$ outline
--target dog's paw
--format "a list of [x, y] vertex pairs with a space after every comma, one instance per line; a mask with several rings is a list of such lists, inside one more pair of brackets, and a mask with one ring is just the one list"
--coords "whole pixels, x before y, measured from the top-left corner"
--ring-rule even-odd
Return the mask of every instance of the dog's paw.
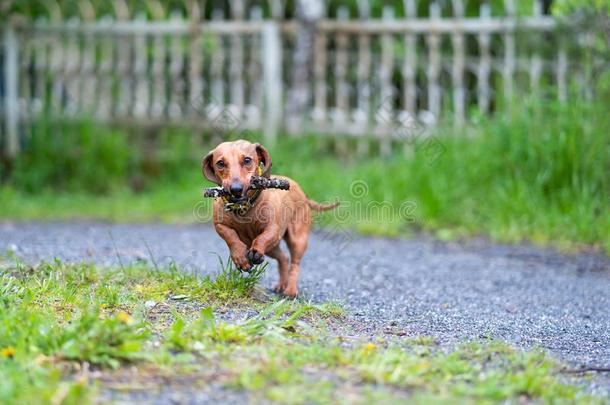
[[261, 264], [264, 260], [264, 255], [260, 253], [255, 250], [252, 249], [248, 251], [247, 256], [248, 259], [251, 264], [256, 265]]
[[288, 296], [286, 297], [296, 298], [298, 294], [298, 289], [295, 287], [297, 286], [289, 286], [282, 291], [283, 295]]
[[237, 255], [232, 257], [232, 259], [235, 265], [240, 271], [244, 271], [247, 272], [251, 270], [252, 266], [251, 262], [250, 262], [246, 256], [247, 255]]

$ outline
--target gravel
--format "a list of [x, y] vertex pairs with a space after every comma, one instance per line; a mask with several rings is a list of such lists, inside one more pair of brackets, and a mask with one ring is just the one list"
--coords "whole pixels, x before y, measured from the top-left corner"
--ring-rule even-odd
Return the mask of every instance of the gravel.
[[[527, 245], [504, 246], [478, 240], [461, 243], [444, 243], [423, 239], [407, 240], [360, 237], [336, 228], [314, 231], [301, 266], [300, 291], [305, 298], [320, 301], [332, 299], [343, 301], [348, 308], [350, 321], [364, 335], [373, 335], [381, 331], [406, 336], [433, 335], [441, 345], [450, 345], [472, 339], [499, 339], [523, 348], [540, 347], [577, 367], [610, 367], [610, 257], [591, 254], [566, 255]], [[218, 271], [218, 255], [229, 257], [226, 246], [209, 225], [112, 224], [74, 222], [60, 223], [0, 223], [0, 253], [10, 250], [29, 263], [56, 258], [66, 261], [91, 261], [105, 265], [118, 265], [137, 260], [153, 262], [160, 266], [173, 262], [185, 270], [209, 274]], [[271, 287], [277, 277], [274, 261], [271, 270], [264, 276], [263, 285]], [[610, 374], [600, 375], [603, 385], [610, 388]]]

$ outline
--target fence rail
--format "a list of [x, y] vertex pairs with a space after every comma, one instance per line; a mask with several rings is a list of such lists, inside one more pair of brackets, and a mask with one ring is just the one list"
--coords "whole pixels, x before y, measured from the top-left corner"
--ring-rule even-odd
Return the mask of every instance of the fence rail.
[[281, 129], [291, 133], [311, 132], [360, 138], [363, 151], [369, 138], [381, 139], [381, 153], [388, 153], [398, 141], [404, 141], [404, 128], [425, 128], [443, 119], [453, 119], [458, 124], [467, 120], [471, 109], [487, 115], [510, 104], [516, 95], [555, 89], [553, 95], [563, 102], [574, 85], [590, 93], [586, 67], [580, 62], [588, 44], [586, 34], [562, 30], [560, 21], [543, 14], [538, 1], [532, 16], [517, 17], [507, 1], [507, 15], [492, 16], [490, 6], [483, 1], [477, 18], [465, 17], [462, 2], [453, 0], [451, 17], [444, 16], [439, 3], [432, 2], [427, 17], [417, 17], [412, 1], [406, 1], [405, 16], [397, 18], [393, 9], [387, 6], [380, 17], [371, 19], [364, 2], [359, 2], [358, 19], [351, 19], [348, 7], [338, 7], [335, 18], [314, 21], [310, 79], [305, 87], [307, 106], [295, 120], [283, 107], [292, 86], [294, 44], [303, 21], [263, 19], [263, 9], [252, 7], [246, 20], [244, 9], [232, 9], [231, 19], [225, 19], [223, 11], [213, 10], [204, 22], [200, 11], [189, 2], [190, 18], [186, 20], [177, 12], [162, 20], [149, 20], [147, 14], [132, 15], [119, 7], [116, 16], [98, 19], [84, 6], [82, 18], [40, 20], [33, 22], [18, 20], [7, 23], [3, 32], [3, 107], [4, 149], [10, 156], [18, 152], [20, 127], [44, 114], [63, 118], [85, 115], [104, 121], [127, 121], [144, 125], [191, 125], [228, 132], [239, 128], [262, 130], [272, 141]]

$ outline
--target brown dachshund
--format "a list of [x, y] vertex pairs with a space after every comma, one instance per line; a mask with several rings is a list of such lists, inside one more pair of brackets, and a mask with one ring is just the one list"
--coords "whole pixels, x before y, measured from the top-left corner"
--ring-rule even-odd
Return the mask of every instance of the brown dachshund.
[[[290, 185], [289, 190], [268, 189], [260, 190], [250, 190], [250, 182], [253, 176], [269, 177], [272, 163], [267, 150], [259, 144], [253, 144], [242, 139], [234, 142], [223, 142], [205, 156], [202, 162], [202, 170], [204, 177], [220, 186], [231, 195], [227, 199], [215, 199], [213, 220], [216, 231], [227, 242], [232, 260], [239, 269], [249, 271], [253, 265], [262, 263], [265, 254], [277, 260], [279, 268], [279, 282], [274, 291], [293, 297], [298, 293], [297, 285], [300, 261], [307, 247], [311, 220], [311, 210], [322, 211], [337, 207], [338, 203], [326, 205], [320, 204], [308, 199], [298, 184], [293, 180], [280, 176], [276, 177], [288, 181]], [[284, 238], [290, 253], [290, 262], [280, 247], [280, 242]]]

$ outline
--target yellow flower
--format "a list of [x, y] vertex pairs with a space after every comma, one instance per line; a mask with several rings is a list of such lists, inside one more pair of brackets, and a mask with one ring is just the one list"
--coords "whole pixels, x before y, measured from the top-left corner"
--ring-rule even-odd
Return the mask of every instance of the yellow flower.
[[132, 324], [133, 322], [133, 318], [127, 313], [123, 311], [120, 311], [116, 316], [117, 320], [128, 325]]
[[363, 349], [365, 355], [369, 355], [372, 351], [376, 349], [377, 347], [374, 343], [370, 343], [370, 342], [366, 344]]
[[11, 359], [14, 355], [16, 351], [13, 347], [9, 346], [10, 347], [6, 347], [1, 350], [0, 351], [0, 356], [7, 358], [11, 357]]

